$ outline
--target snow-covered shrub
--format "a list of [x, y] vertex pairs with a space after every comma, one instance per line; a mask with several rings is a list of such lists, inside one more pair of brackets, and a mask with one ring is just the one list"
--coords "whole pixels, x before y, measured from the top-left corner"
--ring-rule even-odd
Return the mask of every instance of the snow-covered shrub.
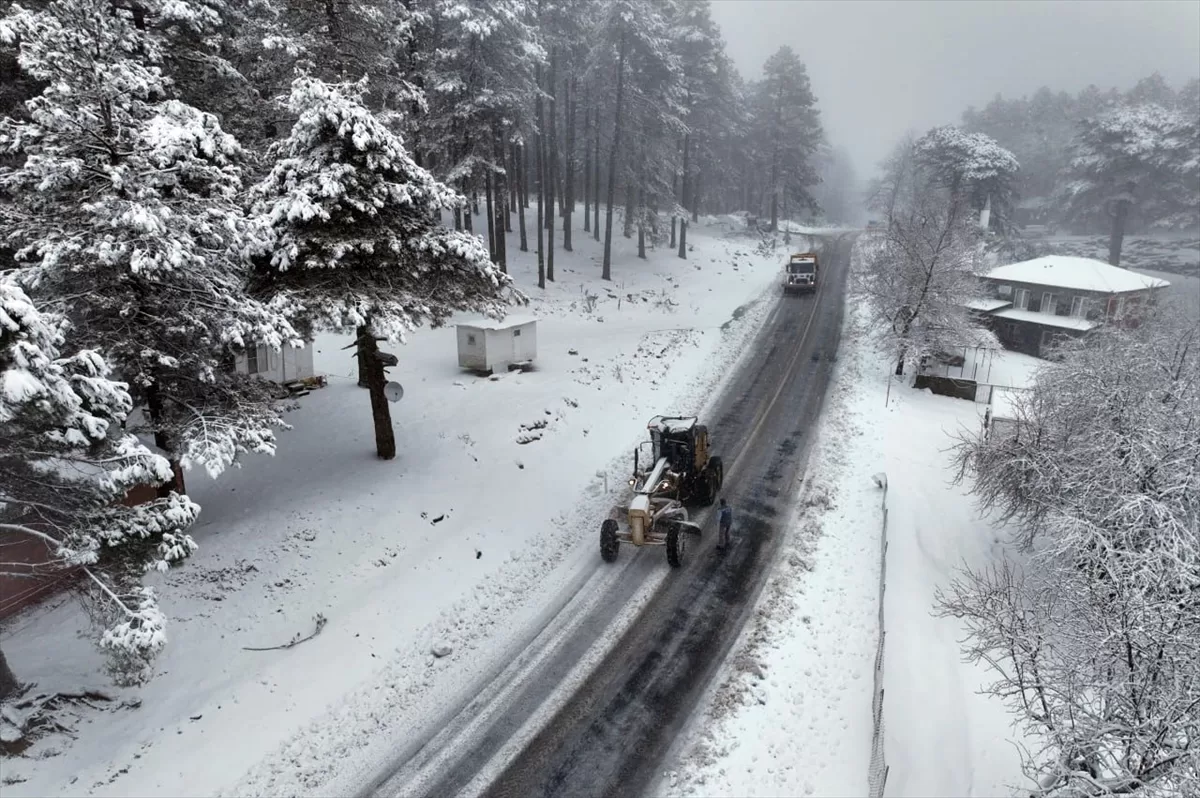
[[[190, 555], [197, 546], [185, 532], [196, 520], [199, 507], [179, 493], [131, 508], [120, 505], [120, 500], [133, 485], [165, 482], [172, 474], [168, 463], [121, 429], [121, 422], [133, 404], [124, 384], [110, 380], [108, 364], [94, 351], [83, 350], [67, 357], [59, 352], [64, 343], [64, 321], [39, 311], [11, 278], [0, 276], [0, 532], [44, 543], [48, 570], [82, 567], [85, 588], [112, 621], [102, 640], [121, 682], [139, 681], [150, 675], [149, 664], [164, 644], [164, 619], [156, 607], [153, 594], [139, 583], [146, 569], [164, 569]], [[27, 569], [1, 564], [1, 568], [28, 576]]]

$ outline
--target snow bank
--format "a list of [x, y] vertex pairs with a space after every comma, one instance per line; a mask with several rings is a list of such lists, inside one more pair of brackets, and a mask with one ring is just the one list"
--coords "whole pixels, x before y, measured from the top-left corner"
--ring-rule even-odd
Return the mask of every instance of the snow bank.
[[[612, 282], [600, 281], [600, 245], [577, 229], [574, 253], [556, 252], [557, 281], [539, 291], [534, 258], [510, 241], [510, 270], [534, 301], [527, 311], [539, 317], [539, 355], [534, 370], [480, 378], [457, 369], [455, 328], [418, 331], [406, 346], [384, 344], [401, 360], [390, 376], [405, 386], [404, 400], [391, 406], [399, 456], [389, 463], [376, 459], [367, 394], [355, 386], [353, 358], [341, 337], [321, 336], [315, 344], [315, 366], [331, 383], [303, 398], [274, 458], [254, 457], [216, 482], [193, 472], [189, 488], [204, 510], [194, 534], [202, 549], [187, 567], [153, 579], [172, 625], [159, 676], [142, 690], [118, 693], [118, 699], [140, 699], [138, 709], [94, 713], [81, 721], [75, 743], [52, 737], [6, 766], [6, 796], [74, 794], [86, 790], [95, 795], [336, 794], [351, 791], [385, 759], [422, 739], [429, 725], [508, 662], [506, 658], [600, 566], [594, 533], [629, 469], [629, 452], [654, 414], [699, 412], [724, 380], [775, 299], [779, 261], [697, 225], [687, 262], [665, 248], [639, 262], [630, 241], [616, 237]], [[55, 685], [93, 684], [100, 658], [77, 638], [86, 625], [74, 603], [23, 615], [4, 629], [3, 648], [19, 677], [41, 679], [52, 662]], [[327, 620], [318, 636], [291, 649], [254, 651], [312, 633], [318, 614]]]

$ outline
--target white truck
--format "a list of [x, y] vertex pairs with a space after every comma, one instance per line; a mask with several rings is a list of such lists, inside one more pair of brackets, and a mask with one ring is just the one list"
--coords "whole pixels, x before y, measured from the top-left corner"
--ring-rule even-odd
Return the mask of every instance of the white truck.
[[818, 274], [818, 261], [817, 254], [812, 252], [792, 254], [784, 269], [783, 284], [783, 291], [785, 295], [793, 293], [810, 293], [816, 291]]

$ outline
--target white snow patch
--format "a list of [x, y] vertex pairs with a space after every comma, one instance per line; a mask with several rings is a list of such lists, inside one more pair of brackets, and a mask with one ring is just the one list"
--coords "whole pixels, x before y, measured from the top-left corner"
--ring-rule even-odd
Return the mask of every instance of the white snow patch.
[[[648, 418], [663, 413], [698, 413], [716, 395], [774, 302], [780, 252], [762, 256], [746, 237], [723, 238], [700, 225], [690, 230], [688, 262], [663, 248], [638, 261], [631, 241], [616, 237], [612, 282], [599, 281], [600, 244], [576, 229], [574, 253], [557, 252], [557, 282], [536, 289], [536, 260], [509, 239], [509, 267], [518, 285], [531, 295], [542, 347], [537, 369], [490, 382], [458, 370], [454, 326], [413, 333], [390, 377], [406, 386], [404, 401], [391, 406], [399, 453], [394, 461], [377, 460], [367, 394], [355, 385], [355, 363], [343, 337], [320, 335], [314, 345], [315, 367], [331, 384], [302, 398], [274, 458], [254, 456], [216, 481], [191, 472], [188, 490], [204, 509], [193, 535], [202, 548], [185, 567], [148, 577], [171, 624], [157, 679], [117, 697], [141, 699], [137, 710], [96, 711], [76, 727], [77, 741], [49, 737], [29, 751], [24, 782], [5, 787], [5, 796], [103, 795], [336, 794], [355, 791], [386, 760], [428, 731], [428, 726], [508, 663], [517, 644], [602, 564], [596, 546], [598, 523], [625, 484], [632, 446], [645, 438]], [[19, 616], [5, 623], [3, 649], [18, 676], [71, 690], [98, 680], [100, 657], [81, 635], [88, 627], [77, 605], [66, 603]], [[317, 613], [328, 619], [320, 634], [291, 648], [258, 651], [311, 633]], [[521, 444], [517, 438], [535, 425], [540, 438]]]

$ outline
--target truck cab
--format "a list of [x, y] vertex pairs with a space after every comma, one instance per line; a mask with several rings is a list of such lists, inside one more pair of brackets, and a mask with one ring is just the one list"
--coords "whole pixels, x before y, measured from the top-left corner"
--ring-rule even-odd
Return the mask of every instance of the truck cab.
[[810, 293], [816, 291], [818, 271], [818, 259], [815, 252], [793, 254], [785, 266], [783, 282], [783, 294], [800, 293]]

